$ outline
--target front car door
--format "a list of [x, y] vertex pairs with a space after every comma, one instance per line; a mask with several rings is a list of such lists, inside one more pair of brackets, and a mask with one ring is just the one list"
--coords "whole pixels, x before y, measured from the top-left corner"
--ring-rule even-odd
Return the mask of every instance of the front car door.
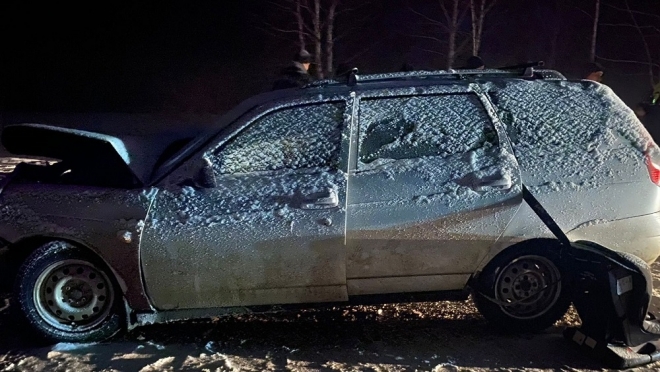
[[141, 259], [147, 293], [157, 309], [177, 309], [336, 301], [347, 301], [344, 246], [346, 186], [346, 163], [342, 143], [350, 117], [345, 99], [335, 99], [330, 101], [281, 104], [259, 108], [245, 119], [231, 135], [225, 135], [196, 159], [191, 160], [208, 164], [207, 171], [215, 184], [205, 188], [167, 186], [159, 192], [148, 216], [141, 246]]
[[477, 86], [454, 86], [427, 88], [424, 94], [412, 93], [410, 89], [365, 92], [359, 95], [359, 124], [351, 162], [347, 222], [347, 279], [349, 295], [434, 291], [461, 289], [503, 231], [522, 202], [520, 173], [515, 159], [511, 154], [502, 129], [495, 126], [488, 109], [489, 102], [474, 90]]

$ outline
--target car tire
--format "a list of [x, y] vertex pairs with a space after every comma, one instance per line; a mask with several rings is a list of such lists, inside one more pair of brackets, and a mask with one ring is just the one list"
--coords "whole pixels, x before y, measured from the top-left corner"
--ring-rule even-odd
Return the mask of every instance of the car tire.
[[17, 303], [18, 316], [30, 326], [39, 335], [49, 341], [78, 342], [93, 342], [106, 340], [117, 334], [124, 328], [121, 293], [113, 277], [103, 262], [90, 252], [66, 242], [55, 241], [46, 244], [34, 251], [26, 260], [20, 269], [14, 287], [14, 297]]
[[[473, 287], [473, 299], [478, 310], [492, 325], [503, 331], [524, 332], [537, 332], [549, 328], [567, 312], [571, 302], [567, 279], [562, 277], [557, 252], [553, 247], [534, 245], [526, 245], [503, 253], [494, 258], [484, 269], [478, 277], [477, 282]], [[509, 302], [513, 305], [502, 305]]]

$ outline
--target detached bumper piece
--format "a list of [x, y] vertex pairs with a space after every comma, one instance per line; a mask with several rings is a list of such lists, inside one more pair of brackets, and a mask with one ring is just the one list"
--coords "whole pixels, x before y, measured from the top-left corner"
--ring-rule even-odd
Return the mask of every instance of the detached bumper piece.
[[564, 336], [578, 344], [584, 352], [601, 361], [609, 367], [617, 369], [626, 369], [651, 363], [660, 360], [660, 355], [657, 351], [660, 346], [657, 341], [648, 343], [635, 347], [619, 346], [612, 344], [607, 344], [604, 342], [599, 343], [576, 328], [567, 328], [564, 332]]
[[652, 294], [652, 277], [648, 265], [636, 256], [615, 252], [593, 243], [585, 242], [576, 242], [568, 254], [574, 276], [575, 290], [573, 303], [582, 321], [582, 326], [564, 329], [564, 337], [574, 343], [591, 356], [600, 360], [611, 368], [624, 369], [660, 361], [660, 322], [651, 314], [647, 314]]

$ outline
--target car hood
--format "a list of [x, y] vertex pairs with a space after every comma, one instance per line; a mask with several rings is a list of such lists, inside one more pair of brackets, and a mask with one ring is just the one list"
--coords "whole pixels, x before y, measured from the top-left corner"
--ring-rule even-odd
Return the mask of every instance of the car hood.
[[40, 124], [15, 124], [5, 127], [0, 138], [3, 146], [11, 153], [17, 155], [42, 157], [56, 159], [68, 164], [72, 170], [90, 175], [96, 179], [95, 184], [116, 187], [138, 187], [145, 184], [145, 179], [139, 176], [138, 168], [131, 167], [134, 163], [125, 143], [120, 138], [98, 133]]

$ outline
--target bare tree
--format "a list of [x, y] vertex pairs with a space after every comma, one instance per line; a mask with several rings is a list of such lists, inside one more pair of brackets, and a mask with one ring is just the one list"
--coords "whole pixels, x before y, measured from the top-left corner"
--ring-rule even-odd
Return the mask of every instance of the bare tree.
[[[437, 19], [417, 11], [413, 10], [413, 12], [425, 19], [427, 24], [439, 29], [441, 33], [446, 34], [446, 68], [452, 68], [458, 54], [463, 52], [470, 43], [472, 47], [472, 55], [478, 55], [480, 51], [481, 47], [485, 21], [487, 15], [496, 3], [497, 0], [439, 0], [439, 5], [441, 17]], [[460, 31], [460, 27], [468, 10], [470, 12], [471, 24], [471, 31], [469, 35]], [[436, 41], [440, 44], [445, 44], [445, 41], [435, 35], [431, 36], [427, 35], [415, 35], [423, 38]]]
[[599, 55], [595, 53], [595, 49], [592, 49], [595, 60], [601, 60], [616, 63], [646, 66], [650, 84], [653, 87], [660, 79], [660, 65], [658, 62], [658, 55], [651, 53], [658, 51], [650, 48], [649, 39], [654, 37], [656, 38], [660, 36], [660, 15], [632, 9], [628, 0], [623, 0], [623, 8], [612, 5], [605, 2], [601, 4], [616, 11], [628, 13], [627, 14], [631, 22], [611, 23], [599, 22], [599, 26], [604, 27], [617, 27], [632, 28], [639, 37], [638, 40], [643, 47], [644, 55], [643, 60], [638, 60], [634, 57], [630, 58], [610, 58]]
[[295, 13], [297, 24], [298, 39], [299, 47], [302, 52], [306, 47], [304, 27], [304, 21], [302, 13], [302, 0], [296, 0], [295, 9]]
[[456, 48], [456, 35], [458, 31], [458, 10], [459, 0], [452, 0], [452, 9], [451, 14], [448, 14], [443, 2], [441, 2], [441, 6], [444, 13], [447, 18], [449, 35], [448, 40], [449, 45], [447, 59], [447, 67], [448, 69], [452, 68], [455, 60]]
[[651, 55], [649, 46], [645, 36], [641, 29], [639, 24], [635, 16], [630, 7], [628, 0], [624, 0], [626, 8], [629, 14], [634, 26], [641, 38], [642, 43], [644, 47], [648, 63], [648, 69], [650, 81], [652, 88], [656, 83], [656, 79], [654, 73], [653, 63], [653, 59]]
[[[464, 35], [460, 32], [459, 26], [470, 7], [466, 4], [466, 0], [440, 0], [438, 2], [442, 18], [438, 19], [429, 16], [412, 8], [411, 11], [425, 20], [424, 24], [432, 26], [435, 31], [430, 35], [413, 35], [416, 37], [434, 41], [441, 45], [446, 43], [446, 68], [451, 69], [455, 63], [456, 55], [461, 52], [469, 40], [469, 37], [458, 44], [458, 40]], [[438, 34], [446, 34], [446, 41], [436, 35]], [[433, 50], [425, 50], [437, 54], [444, 54]]]
[[314, 58], [316, 69], [316, 77], [320, 79], [323, 77], [323, 73], [324, 69], [322, 63], [322, 51], [321, 10], [321, 0], [313, 0], [314, 4], [312, 17], [313, 31], [314, 54]]
[[[288, 36], [296, 35], [296, 42], [301, 50], [306, 48], [312, 54], [315, 66], [314, 70], [316, 77], [320, 79], [333, 76], [335, 57], [335, 47], [338, 40], [353, 32], [354, 28], [350, 26], [340, 34], [337, 33], [337, 19], [339, 15], [354, 11], [359, 8], [349, 8], [345, 5], [349, 2], [342, 3], [341, 0], [271, 0], [269, 3], [276, 12], [278, 16], [276, 23], [266, 23], [265, 27], [260, 27], [269, 34], [289, 40]], [[288, 19], [291, 23], [282, 25], [282, 19]], [[368, 2], [362, 2], [359, 7], [368, 6]], [[353, 25], [356, 29], [362, 22], [358, 21]], [[289, 17], [282, 17], [278, 15], [287, 15]]]
[[335, 19], [337, 7], [339, 3], [339, 0], [332, 0], [329, 7], [327, 15], [326, 26], [325, 57], [326, 55], [325, 70], [325, 76], [329, 77], [333, 75], [334, 53], [334, 45], [335, 37], [334, 33]]
[[478, 55], [480, 50], [485, 17], [495, 4], [497, 0], [470, 0], [470, 6], [472, 26], [472, 55]]

